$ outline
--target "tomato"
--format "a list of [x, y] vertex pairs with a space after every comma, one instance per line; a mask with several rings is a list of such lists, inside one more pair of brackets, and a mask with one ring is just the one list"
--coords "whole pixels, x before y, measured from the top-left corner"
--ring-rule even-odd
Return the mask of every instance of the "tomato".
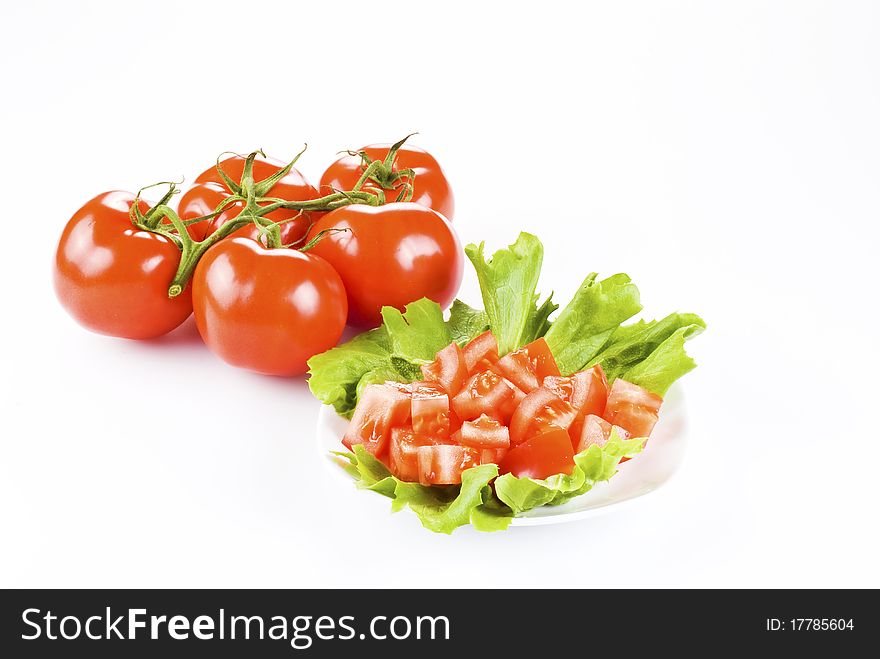
[[355, 445], [360, 444], [373, 455], [382, 456], [388, 447], [392, 427], [401, 426], [407, 423], [410, 417], [410, 388], [399, 383], [387, 382], [383, 384], [368, 384], [362, 392], [343, 439], [343, 444], [350, 449]]
[[497, 362], [499, 358], [497, 341], [493, 333], [487, 330], [470, 341], [463, 349], [464, 358], [466, 367], [469, 373], [473, 373], [478, 364], [484, 361], [491, 363]]
[[[436, 160], [426, 151], [404, 143], [399, 149], [393, 163], [393, 168], [398, 170], [412, 168], [415, 172], [415, 179], [413, 183], [413, 195], [411, 201], [435, 210], [451, 221], [454, 213], [454, 200], [451, 188], [442, 170]], [[364, 168], [360, 155], [346, 155], [331, 164], [321, 177], [320, 188], [323, 194], [329, 194], [334, 190], [351, 190], [363, 174]], [[376, 144], [361, 148], [371, 160], [384, 161], [392, 144]], [[401, 182], [395, 190], [385, 190], [386, 202], [394, 202], [402, 188]], [[364, 187], [376, 189], [378, 185], [373, 181]]]
[[410, 387], [412, 393], [411, 402], [412, 430], [415, 434], [430, 437], [448, 437], [450, 433], [450, 410], [448, 394], [442, 386], [433, 382], [413, 382]]
[[[232, 194], [214, 166], [197, 176], [194, 186], [182, 196], [178, 206], [178, 213], [183, 221], [205, 215], [214, 211], [218, 204]], [[263, 216], [275, 222], [294, 218], [280, 226], [282, 244], [286, 245], [302, 241], [311, 226], [323, 214], [307, 213], [300, 214], [297, 210], [279, 208]], [[316, 188], [309, 183], [300, 172], [292, 168], [289, 173], [275, 184], [267, 195], [291, 201], [306, 201], [320, 196]], [[188, 226], [188, 231], [195, 240], [201, 240], [217, 230], [222, 224], [238, 215], [242, 206], [241, 202], [230, 207], [216, 218]], [[254, 162], [253, 173], [255, 181], [267, 178], [284, 168], [285, 164], [271, 159], [258, 158]], [[235, 156], [221, 161], [222, 168], [236, 184], [241, 180], [245, 158]], [[249, 237], [259, 240], [262, 232], [252, 222], [230, 235]]]
[[657, 421], [659, 416], [659, 411], [662, 401], [661, 397], [637, 385], [618, 378], [614, 382], [611, 387], [603, 417], [608, 422], [626, 429], [634, 437], [648, 437]]
[[532, 392], [540, 386], [546, 376], [559, 376], [560, 372], [550, 349], [543, 337], [523, 347], [504, 356], [498, 361], [498, 365], [507, 378], [526, 393]]
[[450, 395], [456, 394], [461, 388], [468, 374], [465, 365], [464, 357], [461, 349], [455, 342], [437, 353], [434, 361], [421, 367], [422, 374], [426, 380], [440, 384]]
[[426, 485], [444, 485], [457, 484], [461, 482], [461, 473], [465, 470], [479, 464], [479, 451], [460, 446], [441, 444], [443, 445], [420, 446], [417, 450], [419, 469], [419, 481]]
[[536, 479], [544, 479], [556, 474], [571, 474], [574, 466], [573, 451], [570, 439], [566, 431], [558, 428], [548, 430], [510, 449], [504, 456], [499, 465], [500, 474], [510, 473], [518, 477], [528, 477]]
[[[95, 332], [129, 339], [146, 339], [161, 336], [178, 327], [192, 312], [191, 292], [189, 286], [177, 297], [169, 298], [167, 292], [180, 260], [180, 250], [168, 238], [138, 229], [130, 223], [129, 213], [136, 197], [129, 192], [114, 191], [98, 195], [75, 213], [65, 226], [57, 248], [53, 275], [56, 294], [62, 305], [78, 323]], [[139, 206], [144, 213], [148, 210], [148, 203], [141, 201]]]
[[399, 479], [410, 482], [417, 482], [420, 477], [419, 462], [417, 449], [422, 446], [430, 446], [448, 441], [416, 434], [412, 428], [398, 427], [391, 429], [390, 434], [389, 467], [394, 475]]
[[430, 298], [445, 308], [451, 304], [459, 288], [463, 272], [463, 253], [458, 239], [450, 224], [439, 213], [414, 203], [393, 203], [378, 207], [358, 204], [337, 209], [327, 214], [312, 227], [308, 238], [313, 238], [322, 230], [334, 228], [349, 230], [326, 234], [310, 252], [328, 260], [342, 277], [349, 299], [349, 322], [360, 327], [375, 327], [381, 323], [381, 308], [387, 305], [403, 310], [405, 305], [423, 297]]
[[496, 419], [483, 414], [474, 421], [463, 421], [460, 433], [460, 443], [464, 446], [480, 449], [489, 449], [508, 448], [510, 444], [508, 428]]
[[594, 415], [601, 416], [604, 410], [608, 394], [608, 386], [605, 374], [600, 365], [596, 365], [589, 369], [576, 373], [569, 377], [555, 376], [544, 377], [543, 386], [571, 404], [577, 411], [577, 416], [569, 428], [569, 433], [575, 446], [580, 442], [581, 432], [586, 415]]
[[507, 448], [497, 448], [495, 449], [482, 449], [480, 453], [479, 464], [499, 464], [506, 454], [509, 452]]
[[241, 237], [221, 241], [208, 250], [197, 265], [192, 282], [194, 313], [200, 334], [210, 349], [230, 364], [266, 374], [287, 376], [305, 373], [307, 359], [334, 346], [342, 334], [347, 313], [344, 287], [338, 275], [328, 263], [315, 255], [291, 249], [269, 249], [250, 239]]
[[476, 419], [483, 414], [492, 415], [497, 415], [502, 413], [514, 396], [514, 389], [505, 382], [503, 378], [494, 372], [488, 370], [476, 373], [469, 378], [460, 391], [452, 400], [452, 407], [458, 417], [463, 421]]
[[575, 448], [575, 454], [580, 453], [586, 450], [592, 445], [604, 446], [610, 437], [612, 429], [616, 430], [621, 439], [627, 439], [631, 436], [626, 430], [618, 426], [614, 426], [605, 420], [598, 416], [590, 414], [586, 416], [582, 425], [582, 430]]
[[543, 387], [539, 387], [527, 395], [514, 413], [510, 423], [510, 439], [512, 445], [516, 445], [552, 428], [567, 430], [577, 416], [577, 412], [572, 405], [561, 398], [553, 392]]

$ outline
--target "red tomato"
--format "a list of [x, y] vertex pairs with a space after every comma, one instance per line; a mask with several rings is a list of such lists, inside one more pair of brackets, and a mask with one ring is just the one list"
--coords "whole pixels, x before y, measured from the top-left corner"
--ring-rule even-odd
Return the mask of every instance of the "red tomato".
[[410, 392], [408, 386], [392, 382], [381, 384], [371, 384], [364, 388], [343, 439], [343, 444], [350, 449], [355, 445], [360, 444], [373, 455], [382, 456], [388, 447], [392, 427], [405, 425], [410, 419]]
[[419, 462], [417, 449], [422, 446], [430, 446], [446, 442], [443, 440], [419, 435], [409, 428], [392, 428], [390, 435], [390, 446], [389, 467], [394, 475], [399, 479], [410, 482], [418, 482], [420, 477]]
[[608, 394], [608, 386], [605, 374], [600, 365], [596, 365], [589, 369], [576, 373], [569, 377], [557, 376], [544, 377], [543, 386], [571, 404], [578, 412], [577, 417], [569, 428], [569, 433], [575, 446], [580, 440], [585, 415], [594, 415], [601, 416], [604, 410]]
[[498, 448], [494, 449], [482, 449], [480, 452], [480, 456], [479, 460], [480, 464], [500, 464], [504, 457], [508, 452], [508, 448]]
[[514, 413], [510, 423], [510, 439], [512, 445], [517, 445], [552, 428], [567, 430], [575, 419], [577, 412], [570, 404], [562, 399], [553, 392], [543, 387], [539, 387], [527, 395]]
[[422, 484], [429, 485], [447, 485], [461, 483], [461, 473], [469, 468], [478, 465], [480, 456], [478, 451], [460, 446], [448, 445], [430, 445], [417, 448], [419, 467], [419, 479]]
[[[405, 143], [398, 151], [393, 164], [394, 169], [398, 170], [412, 168], [415, 172], [414, 189], [411, 201], [435, 210], [451, 221], [454, 213], [454, 198], [448, 182], [437, 161], [429, 154], [423, 150]], [[322, 194], [329, 194], [334, 190], [351, 190], [364, 172], [364, 167], [360, 156], [346, 155], [330, 165], [321, 178], [320, 187]], [[371, 160], [384, 161], [392, 144], [377, 144], [361, 148]], [[402, 188], [402, 181], [396, 189], [385, 191], [386, 202], [394, 202]], [[378, 185], [372, 181], [367, 187], [376, 189]]]
[[437, 353], [434, 361], [429, 364], [420, 366], [422, 373], [426, 380], [440, 384], [450, 395], [455, 395], [461, 388], [468, 374], [465, 365], [464, 357], [461, 349], [455, 342]]
[[[190, 286], [175, 298], [169, 298], [167, 292], [180, 260], [180, 249], [165, 237], [138, 229], [130, 223], [129, 211], [136, 197], [128, 192], [113, 191], [101, 194], [88, 202], [74, 214], [65, 227], [57, 248], [54, 270], [54, 286], [59, 301], [77, 322], [94, 332], [131, 339], [146, 339], [161, 336], [178, 327], [192, 312]], [[148, 203], [141, 201], [139, 206], [144, 213], [148, 210]]]
[[494, 415], [501, 415], [515, 395], [513, 388], [506, 383], [502, 377], [495, 373], [488, 371], [479, 372], [470, 377], [460, 391], [452, 400], [452, 407], [456, 414], [462, 421], [477, 419], [481, 414]]
[[464, 446], [480, 449], [489, 449], [508, 448], [510, 444], [508, 428], [496, 419], [483, 414], [474, 421], [464, 421], [460, 431], [460, 443]]
[[[181, 197], [177, 212], [183, 221], [212, 213], [219, 203], [231, 194], [215, 167], [211, 167], [197, 177], [194, 186]], [[311, 226], [323, 214], [307, 213], [300, 214], [296, 210], [280, 208], [263, 216], [277, 222], [291, 218], [296, 218], [281, 225], [281, 239], [284, 244], [296, 243], [304, 238]], [[317, 190], [294, 168], [273, 186], [267, 195], [291, 201], [306, 201], [320, 196]], [[188, 227], [189, 234], [196, 240], [201, 240], [215, 231], [226, 221], [235, 217], [240, 213], [243, 204], [237, 204], [230, 207], [219, 216], [211, 220], [197, 223]], [[258, 158], [254, 162], [253, 173], [255, 181], [267, 178], [284, 168], [285, 164], [275, 160]], [[234, 182], [239, 183], [242, 176], [245, 158], [235, 156], [221, 161], [221, 166]], [[252, 223], [239, 229], [231, 235], [249, 237], [259, 240], [262, 232]]]
[[498, 361], [498, 365], [507, 378], [526, 393], [533, 391], [538, 388], [546, 376], [559, 376], [560, 372], [550, 349], [543, 337], [523, 347], [504, 356]]
[[449, 397], [444, 388], [439, 384], [432, 382], [413, 382], [410, 387], [412, 393], [411, 400], [412, 429], [415, 434], [433, 438], [440, 437], [448, 437], [450, 433], [450, 414]]
[[608, 422], [626, 429], [634, 437], [648, 437], [659, 417], [659, 410], [662, 403], [661, 397], [637, 385], [618, 378], [612, 384], [603, 417]]
[[338, 209], [327, 214], [313, 226], [309, 234], [310, 240], [323, 230], [333, 228], [350, 230], [326, 234], [310, 252], [328, 260], [342, 277], [349, 299], [349, 322], [360, 327], [375, 327], [381, 323], [381, 308], [387, 305], [403, 310], [406, 304], [425, 297], [432, 299], [445, 308], [451, 304], [460, 286], [463, 270], [463, 253], [457, 237], [450, 224], [438, 213], [414, 203], [392, 203], [379, 207], [357, 204]]
[[591, 414], [586, 416], [582, 425], [582, 431], [575, 449], [576, 454], [580, 453], [588, 449], [592, 445], [604, 446], [610, 437], [612, 429], [616, 430], [621, 439], [627, 439], [631, 436], [626, 430], [618, 426], [613, 426], [602, 418]]
[[510, 473], [518, 477], [528, 477], [536, 479], [544, 479], [556, 474], [571, 474], [574, 466], [573, 453], [571, 442], [567, 432], [561, 429], [550, 429], [510, 449], [501, 461], [499, 468], [501, 474]]
[[195, 317], [200, 334], [210, 349], [230, 364], [266, 374], [287, 376], [305, 373], [307, 359], [334, 346], [342, 334], [347, 314], [345, 292], [341, 280], [330, 265], [317, 256], [291, 249], [269, 249], [246, 237], [220, 241], [206, 252], [196, 267], [192, 286]]
[[469, 373], [473, 373], [478, 364], [485, 360], [491, 363], [497, 362], [499, 358], [497, 341], [493, 333], [487, 330], [469, 342], [463, 349], [464, 358], [466, 367]]

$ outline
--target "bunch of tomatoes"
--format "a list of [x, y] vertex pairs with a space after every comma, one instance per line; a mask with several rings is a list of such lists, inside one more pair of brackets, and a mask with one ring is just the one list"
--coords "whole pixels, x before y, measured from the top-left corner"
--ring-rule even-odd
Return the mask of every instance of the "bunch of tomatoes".
[[316, 188], [294, 166], [301, 154], [286, 165], [257, 152], [244, 156], [223, 154], [216, 164], [199, 175], [174, 208], [170, 205], [179, 188], [166, 182], [167, 192], [152, 206], [135, 193], [116, 191], [103, 193], [88, 201], [68, 222], [59, 241], [54, 268], [55, 289], [62, 306], [84, 327], [102, 334], [133, 339], [151, 339], [173, 331], [192, 314], [205, 345], [228, 363], [264, 374], [288, 376], [304, 373], [307, 359], [337, 344], [347, 323], [362, 329], [380, 325], [382, 306], [402, 307], [424, 296], [447, 308], [459, 290], [464, 256], [451, 222], [454, 210], [452, 189], [434, 156], [406, 143], [406, 138], [393, 145], [374, 145], [347, 152], [327, 168]]

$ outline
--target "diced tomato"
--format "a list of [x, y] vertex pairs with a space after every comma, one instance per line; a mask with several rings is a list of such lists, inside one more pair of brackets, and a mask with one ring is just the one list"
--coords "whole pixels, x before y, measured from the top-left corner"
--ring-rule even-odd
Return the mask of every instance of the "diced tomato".
[[507, 378], [526, 393], [530, 393], [540, 386], [546, 376], [559, 376], [560, 372], [553, 356], [544, 338], [540, 338], [531, 343], [502, 357], [498, 362], [498, 366]]
[[500, 464], [504, 457], [508, 452], [508, 448], [497, 448], [493, 449], [482, 449], [480, 452], [480, 464]]
[[483, 414], [493, 416], [501, 413], [502, 408], [514, 398], [515, 393], [513, 388], [506, 383], [502, 377], [492, 371], [486, 370], [475, 374], [470, 377], [460, 391], [452, 400], [452, 407], [457, 416], [463, 421], [472, 420]]
[[446, 443], [450, 440], [421, 436], [415, 433], [409, 427], [397, 427], [392, 429], [390, 435], [389, 468], [399, 479], [410, 482], [418, 482], [420, 474], [417, 449], [422, 446], [431, 446], [437, 444]]
[[612, 384], [603, 417], [608, 422], [626, 429], [632, 437], [648, 437], [657, 421], [662, 401], [661, 397], [637, 385], [618, 378]]
[[510, 439], [512, 445], [517, 445], [536, 435], [553, 428], [567, 430], [577, 416], [577, 412], [572, 405], [561, 398], [552, 391], [543, 387], [539, 387], [526, 396], [513, 414], [510, 424]]
[[612, 429], [616, 430], [621, 439], [628, 439], [630, 436], [629, 432], [618, 426], [613, 426], [609, 422], [598, 416], [590, 414], [586, 416], [584, 420], [580, 437], [575, 449], [576, 454], [586, 450], [592, 445], [604, 446], [610, 437]]
[[368, 385], [363, 391], [343, 439], [343, 444], [350, 449], [356, 444], [360, 444], [373, 455], [382, 456], [388, 446], [391, 427], [404, 425], [409, 421], [411, 410], [411, 393], [408, 385], [392, 382]]
[[463, 353], [466, 366], [469, 373], [473, 373], [475, 368], [480, 361], [485, 360], [492, 362], [497, 362], [499, 357], [497, 340], [492, 332], [487, 330], [470, 341], [463, 349]]
[[440, 383], [450, 396], [454, 396], [461, 388], [468, 375], [462, 350], [455, 342], [437, 353], [434, 361], [429, 364], [420, 366], [425, 380]]
[[567, 432], [562, 429], [550, 429], [510, 449], [501, 461], [499, 468], [501, 474], [511, 473], [515, 476], [542, 479], [559, 473], [570, 474], [574, 468], [573, 451], [570, 439]]
[[411, 402], [412, 427], [415, 434], [433, 437], [449, 437], [451, 422], [450, 417], [449, 397], [442, 385], [435, 382], [420, 381], [410, 384], [412, 393]]
[[425, 485], [444, 485], [457, 484], [461, 482], [461, 473], [465, 470], [479, 464], [479, 451], [461, 446], [447, 445], [420, 446], [417, 450], [419, 469], [419, 481]]
[[460, 433], [460, 440], [461, 445], [473, 448], [482, 449], [508, 448], [510, 444], [508, 428], [496, 419], [483, 414], [474, 421], [467, 421], [463, 422]]
[[607, 379], [600, 365], [595, 365], [589, 369], [576, 373], [569, 377], [557, 376], [549, 376], [544, 379], [543, 386], [549, 389], [568, 402], [577, 410], [578, 414], [569, 428], [569, 434], [575, 447], [579, 443], [585, 417], [590, 414], [600, 416], [604, 411], [608, 394], [608, 388]]

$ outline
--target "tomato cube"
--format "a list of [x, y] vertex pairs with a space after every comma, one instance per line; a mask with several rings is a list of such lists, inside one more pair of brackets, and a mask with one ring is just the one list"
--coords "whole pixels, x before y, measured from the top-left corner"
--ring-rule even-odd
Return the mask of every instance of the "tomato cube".
[[455, 395], [461, 388], [468, 375], [462, 350], [455, 342], [437, 353], [434, 361], [429, 364], [420, 366], [425, 380], [436, 382], [443, 386], [447, 393], [451, 396]]
[[404, 425], [409, 421], [411, 410], [411, 395], [408, 385], [392, 382], [368, 385], [363, 391], [343, 439], [343, 444], [350, 449], [355, 445], [360, 444], [369, 452], [378, 457], [383, 456], [387, 448], [392, 427]]
[[524, 392], [529, 393], [538, 388], [546, 376], [560, 376], [558, 367], [548, 345], [542, 337], [535, 341], [502, 357], [498, 362], [498, 366], [506, 377]]
[[618, 378], [612, 384], [603, 417], [608, 422], [626, 429], [632, 437], [648, 437], [659, 417], [659, 412], [662, 401], [661, 397], [637, 385]]
[[598, 416], [590, 414], [585, 417], [580, 436], [575, 449], [576, 454], [580, 453], [588, 449], [592, 445], [604, 446], [610, 437], [612, 430], [616, 430], [621, 439], [627, 439], [631, 436], [626, 430], [618, 426], [614, 426], [605, 420]]
[[562, 429], [552, 428], [510, 449], [502, 459], [499, 468], [501, 474], [510, 473], [519, 477], [528, 477], [536, 479], [544, 479], [556, 474], [571, 474], [574, 466], [573, 451], [570, 439], [567, 432]]
[[508, 448], [510, 444], [508, 428], [502, 424], [496, 419], [483, 414], [474, 421], [466, 421], [462, 423], [459, 442], [464, 446], [479, 449], [487, 449]]
[[577, 412], [572, 405], [561, 398], [555, 392], [540, 386], [526, 396], [513, 414], [510, 424], [510, 440], [512, 445], [516, 445], [525, 441], [536, 435], [552, 429], [558, 429], [567, 430], [577, 416]]
[[460, 446], [448, 445], [431, 445], [417, 448], [419, 471], [419, 481], [425, 485], [448, 485], [460, 483], [462, 471], [479, 464], [479, 451]]

